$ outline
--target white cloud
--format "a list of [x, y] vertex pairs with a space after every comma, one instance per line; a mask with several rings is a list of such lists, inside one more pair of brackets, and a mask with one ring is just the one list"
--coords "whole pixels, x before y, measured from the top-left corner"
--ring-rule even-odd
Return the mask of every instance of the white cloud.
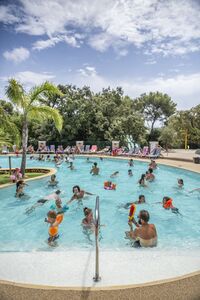
[[19, 63], [29, 58], [30, 54], [29, 50], [23, 47], [19, 47], [21, 48], [16, 48], [11, 51], [5, 51], [3, 54], [4, 57], [8, 60], [12, 61], [16, 63]]
[[33, 50], [43, 50], [47, 48], [55, 46], [58, 43], [63, 41], [70, 45], [70, 46], [75, 47], [80, 47], [78, 41], [77, 42], [78, 36], [77, 39], [73, 36], [68, 35], [64, 34], [65, 35], [59, 35], [46, 40], [40, 40], [36, 41], [33, 45]]
[[81, 76], [88, 77], [96, 77], [97, 75], [97, 73], [95, 67], [86, 66], [85, 68], [81, 68], [77, 70], [77, 74], [78, 72]]
[[2, 6], [4, 5], [0, 6], [0, 22], [3, 22], [5, 24], [11, 24], [15, 23], [19, 21], [19, 19], [15, 14], [14, 7], [10, 5], [8, 6]]
[[[56, 44], [53, 39], [60, 36], [64, 36], [73, 26], [74, 30], [70, 36], [66, 36], [65, 41], [74, 47], [79, 46], [84, 41], [88, 43], [95, 49], [102, 52], [111, 47], [120, 55], [127, 55], [127, 46], [132, 45], [141, 49], [146, 53], [152, 53], [164, 55], [184, 55], [190, 52], [195, 52], [200, 50], [200, 6], [198, 1], [178, 0], [170, 0], [166, 1], [154, 0], [149, 1], [127, 0], [120, 1], [112, 0], [79, 0], [75, 1], [71, 0], [51, 0], [45, 1], [37, 0], [33, 1], [21, 0], [21, 6], [15, 9], [24, 16], [15, 24], [16, 31], [38, 36], [46, 34], [50, 38], [40, 47], [42, 41], [38, 41], [40, 49], [48, 45], [52, 46]], [[9, 15], [9, 19], [14, 22], [15, 15], [12, 10]], [[81, 40], [77, 46], [77, 39]], [[6, 10], [4, 5], [2, 10]]]
[[116, 88], [117, 86], [121, 86], [127, 95], [133, 98], [139, 97], [141, 94], [146, 93], [159, 91], [163, 93], [167, 93], [177, 105], [177, 109], [186, 109], [199, 104], [200, 102], [200, 73], [193, 74], [187, 75], [177, 75], [166, 78], [164, 75], [160, 75], [159, 77], [150, 79], [140, 78], [140, 81], [136, 78], [126, 79], [110, 79], [99, 75], [94, 68], [95, 72], [91, 74], [87, 73], [86, 68], [80, 69], [78, 73], [74, 76], [70, 75], [69, 81], [78, 86], [82, 86], [86, 85], [91, 87], [91, 89], [97, 92], [101, 91], [103, 87], [104, 88], [109, 86], [112, 88]]
[[20, 81], [23, 84], [27, 86], [32, 86], [41, 84], [45, 81], [48, 81], [53, 79], [56, 77], [52, 74], [48, 73], [38, 73], [30, 71], [23, 71], [25, 72], [20, 72], [16, 73], [13, 77]]

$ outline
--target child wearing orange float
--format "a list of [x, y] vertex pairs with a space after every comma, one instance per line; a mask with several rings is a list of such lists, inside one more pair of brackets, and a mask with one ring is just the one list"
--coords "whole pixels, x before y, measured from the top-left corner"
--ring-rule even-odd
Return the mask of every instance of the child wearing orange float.
[[172, 212], [178, 214], [180, 214], [179, 210], [177, 209], [179, 208], [174, 207], [172, 203], [173, 201], [172, 199], [166, 196], [162, 198], [164, 199], [163, 200], [162, 202], [163, 208], [167, 209], [171, 209]]
[[57, 214], [54, 210], [50, 210], [47, 214], [47, 218], [45, 218], [45, 222], [49, 223], [50, 224], [49, 229], [49, 234], [48, 243], [50, 244], [55, 241], [55, 240], [59, 238], [58, 229], [59, 224], [61, 223], [63, 219], [63, 214], [61, 213], [60, 215], [59, 213]]

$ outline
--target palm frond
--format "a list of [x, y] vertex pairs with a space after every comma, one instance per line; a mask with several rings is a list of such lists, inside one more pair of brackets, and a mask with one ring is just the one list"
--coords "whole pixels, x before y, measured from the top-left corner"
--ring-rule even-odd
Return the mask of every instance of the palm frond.
[[33, 87], [29, 94], [30, 100], [30, 104], [31, 104], [35, 101], [41, 100], [41, 98], [44, 98], [45, 101], [46, 97], [46, 94], [49, 94], [61, 96], [63, 95], [59, 89], [54, 85], [47, 81], [45, 83], [39, 86], [35, 86], [34, 89]]
[[34, 106], [36, 107], [31, 107], [31, 108], [28, 113], [28, 119], [31, 120], [39, 121], [39, 122], [47, 120], [53, 120], [58, 131], [61, 131], [63, 123], [63, 119], [58, 110], [50, 107], [48, 106]]
[[25, 94], [25, 90], [24, 90], [22, 85], [14, 79], [13, 78], [8, 81], [9, 85], [7, 86], [5, 91], [7, 96], [11, 101], [12, 103], [21, 107], [23, 107], [24, 98]]

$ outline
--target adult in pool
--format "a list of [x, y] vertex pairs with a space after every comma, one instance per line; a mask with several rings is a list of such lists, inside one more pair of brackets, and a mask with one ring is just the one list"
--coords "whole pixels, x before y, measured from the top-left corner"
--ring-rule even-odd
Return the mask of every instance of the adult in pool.
[[61, 191], [59, 190], [57, 190], [57, 191], [53, 193], [43, 197], [43, 198], [38, 200], [32, 207], [26, 209], [26, 214], [28, 214], [32, 213], [35, 209], [36, 208], [43, 205], [47, 202], [53, 200], [55, 201], [59, 199], [61, 200], [59, 194], [60, 196]]
[[74, 186], [72, 190], [73, 192], [73, 197], [72, 195], [71, 199], [66, 203], [69, 204], [74, 200], [79, 200], [84, 199], [82, 198], [86, 195], [95, 195], [93, 194], [80, 189], [81, 188], [77, 185], [75, 186]]
[[84, 228], [85, 229], [90, 229], [94, 230], [95, 228], [95, 223], [94, 221], [92, 209], [85, 207], [83, 210], [85, 218], [84, 216], [84, 219], [82, 221], [82, 225]]
[[138, 223], [141, 225], [138, 227], [133, 231], [126, 232], [126, 237], [127, 237], [131, 240], [135, 241], [133, 245], [135, 247], [153, 247], [157, 246], [157, 233], [156, 228], [154, 224], [148, 224], [150, 217], [149, 212], [145, 210], [141, 210], [138, 217], [139, 219]]

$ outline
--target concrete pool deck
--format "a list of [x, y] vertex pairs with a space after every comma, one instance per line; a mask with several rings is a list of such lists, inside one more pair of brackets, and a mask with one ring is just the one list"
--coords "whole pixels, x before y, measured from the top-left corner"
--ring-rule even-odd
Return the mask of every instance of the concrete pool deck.
[[[94, 252], [89, 249], [84, 251], [49, 252], [13, 253], [0, 253], [0, 299], [5, 300], [42, 299], [89, 299], [135, 299], [139, 300], [154, 299], [161, 299], [200, 300], [200, 251], [193, 252], [181, 251], [176, 252], [172, 251], [164, 252], [157, 249], [143, 249], [131, 251], [100, 251], [100, 274], [102, 277], [102, 281], [94, 284], [92, 280], [94, 273]], [[164, 158], [155, 160], [159, 164], [172, 166], [200, 173], [200, 164], [195, 164], [191, 161], [177, 161]], [[120, 157], [120, 159], [130, 159], [139, 160], [148, 162], [150, 160], [130, 157]]]

